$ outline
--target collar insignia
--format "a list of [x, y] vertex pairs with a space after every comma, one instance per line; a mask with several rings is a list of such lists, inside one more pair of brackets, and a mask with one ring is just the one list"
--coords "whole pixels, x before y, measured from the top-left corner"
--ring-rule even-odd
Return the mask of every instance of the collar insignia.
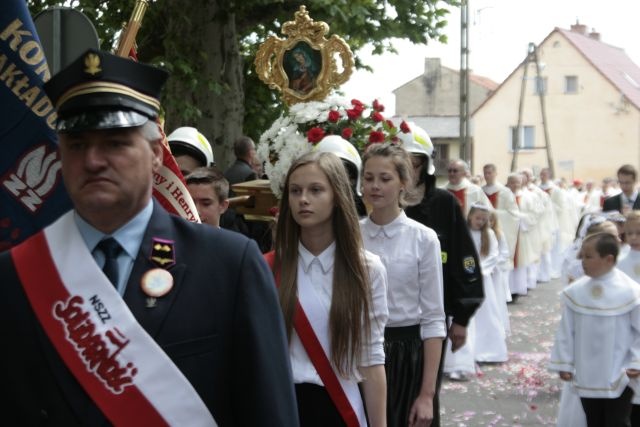
[[174, 241], [154, 237], [153, 240], [150, 258], [150, 260], [158, 266], [164, 269], [167, 269], [176, 264], [175, 258]]

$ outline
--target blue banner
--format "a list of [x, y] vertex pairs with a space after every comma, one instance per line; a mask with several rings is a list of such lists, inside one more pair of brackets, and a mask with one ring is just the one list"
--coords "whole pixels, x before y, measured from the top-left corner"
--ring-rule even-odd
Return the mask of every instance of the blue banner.
[[72, 207], [62, 182], [60, 160], [57, 148], [57, 139], [54, 129], [56, 116], [55, 109], [41, 87], [50, 77], [46, 59], [25, 0], [1, 0], [0, 5], [0, 252], [22, 241], [52, 222]]

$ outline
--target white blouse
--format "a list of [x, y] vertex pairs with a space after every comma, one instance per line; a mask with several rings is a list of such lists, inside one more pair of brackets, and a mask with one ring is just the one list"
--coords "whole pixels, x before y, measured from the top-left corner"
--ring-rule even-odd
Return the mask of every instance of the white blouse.
[[[361, 355], [361, 366], [365, 367], [385, 364], [384, 344], [384, 330], [388, 317], [386, 293], [387, 293], [387, 278], [385, 268], [378, 257], [368, 252], [363, 251], [368, 268], [371, 286], [371, 300], [369, 316], [371, 331], [370, 337], [363, 344]], [[316, 257], [299, 242], [298, 249], [298, 269], [306, 276], [316, 294], [318, 302], [328, 311], [330, 310], [333, 286], [333, 272], [335, 249], [335, 241], [329, 247]], [[292, 333], [289, 351], [294, 383], [308, 383], [323, 385], [321, 380], [295, 330]], [[358, 371], [357, 367], [353, 367], [351, 379], [361, 380], [362, 377]], [[331, 360], [330, 355], [326, 356]]]
[[399, 216], [390, 223], [383, 226], [377, 225], [368, 218], [364, 218], [360, 222], [365, 248], [379, 256], [387, 270], [389, 319], [387, 326], [394, 327], [420, 325], [421, 339], [446, 336], [444, 311], [442, 265], [440, 244], [435, 231], [410, 218], [402, 211]]

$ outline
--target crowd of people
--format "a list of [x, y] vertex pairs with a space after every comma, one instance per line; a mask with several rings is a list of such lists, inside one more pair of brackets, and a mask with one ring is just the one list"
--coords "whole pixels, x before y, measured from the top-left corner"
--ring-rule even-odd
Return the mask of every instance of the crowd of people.
[[566, 382], [560, 416], [594, 425], [630, 425], [634, 382], [640, 372], [640, 226], [635, 168], [627, 164], [618, 170], [617, 184], [608, 179], [601, 189], [575, 180], [569, 189], [543, 168], [537, 177], [529, 170], [506, 174], [504, 185], [499, 182], [497, 165], [484, 164], [482, 177], [471, 177], [466, 162], [452, 159], [447, 169], [448, 183], [437, 187], [432, 144], [427, 132], [410, 122], [396, 143], [371, 144], [361, 158], [347, 140], [329, 135], [311, 152], [295, 160], [287, 173], [274, 232], [246, 221], [229, 207], [230, 185], [263, 177], [252, 140], [244, 136], [234, 143], [236, 162], [224, 172], [216, 168], [210, 143], [195, 127], [180, 127], [166, 137], [203, 224], [191, 223], [167, 213], [150, 196], [154, 175], [162, 161], [162, 134], [158, 126], [159, 94], [167, 74], [160, 70], [92, 49], [54, 76], [44, 87], [56, 107], [63, 180], [75, 208], [38, 234], [0, 256], [0, 275], [4, 283], [0, 314], [6, 339], [1, 375], [10, 392], [0, 403], [5, 418], [21, 425], [114, 425], [440, 426], [439, 391], [443, 376], [455, 381], [471, 379], [480, 363], [502, 363], [508, 360], [507, 338], [510, 332], [508, 304], [517, 303], [540, 284], [563, 277], [568, 286], [562, 295], [564, 309], [550, 365]]

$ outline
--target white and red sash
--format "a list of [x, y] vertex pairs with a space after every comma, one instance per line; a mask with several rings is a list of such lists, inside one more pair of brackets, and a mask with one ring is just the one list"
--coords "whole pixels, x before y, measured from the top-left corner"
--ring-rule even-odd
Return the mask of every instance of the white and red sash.
[[153, 195], [160, 204], [169, 212], [176, 215], [193, 222], [200, 222], [200, 220], [195, 204], [188, 190], [178, 166], [167, 145], [163, 142], [163, 163], [158, 171], [154, 172], [153, 179]]
[[326, 389], [348, 427], [367, 426], [366, 416], [362, 399], [357, 383], [346, 379], [336, 374], [330, 362], [329, 317], [329, 313], [317, 299], [318, 298], [307, 277], [299, 267], [297, 276], [298, 294], [298, 302], [294, 322], [295, 329], [308, 355], [320, 377]]
[[138, 323], [120, 296], [97, 265], [85, 244], [75, 224], [72, 211], [64, 215], [56, 222], [12, 250], [11, 254], [18, 275], [37, 318], [65, 364], [110, 422], [117, 426], [164, 425], [216, 426], [214, 419], [192, 386], [164, 352]]

